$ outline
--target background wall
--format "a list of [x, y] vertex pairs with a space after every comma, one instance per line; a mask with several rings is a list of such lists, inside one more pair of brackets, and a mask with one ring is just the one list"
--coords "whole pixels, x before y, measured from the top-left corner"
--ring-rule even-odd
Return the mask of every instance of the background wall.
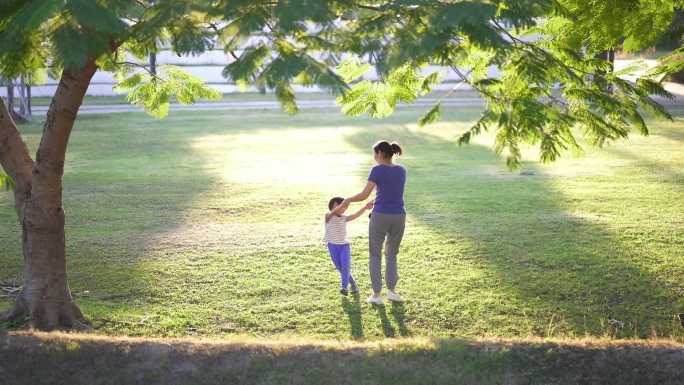
[[[178, 56], [168, 51], [163, 51], [157, 54], [156, 65], [171, 64], [180, 66], [194, 75], [204, 78], [207, 84], [223, 93], [235, 93], [240, 92], [240, 88], [222, 76], [223, 68], [231, 62], [233, 58], [227, 58], [222, 50], [213, 50], [197, 56]], [[112, 89], [116, 84], [112, 73], [100, 71], [96, 73], [89, 87], [86, 95], [93, 96], [109, 96], [118, 95]], [[45, 85], [31, 87], [31, 97], [53, 97], [59, 80], [48, 79]], [[446, 91], [457, 85], [461, 80], [450, 70], [445, 72], [444, 83], [433, 88], [439, 91]], [[306, 87], [298, 86], [294, 88], [298, 92], [322, 92], [319, 87]], [[628, 60], [615, 60], [616, 71], [623, 68], [634, 61]], [[364, 76], [365, 79], [377, 80], [377, 75], [373, 69]], [[498, 77], [499, 72], [496, 67], [490, 67], [489, 76], [493, 78]], [[435, 65], [425, 69], [424, 74], [429, 74], [441, 69]], [[0, 96], [7, 97], [7, 87], [0, 86]], [[657, 63], [653, 60], [646, 60], [647, 65], [651, 66]], [[471, 87], [460, 85], [458, 90], [467, 90]], [[18, 96], [18, 90], [15, 90], [15, 96]], [[132, 62], [136, 59], [130, 58], [128, 60]], [[249, 91], [257, 92], [256, 88]], [[150, 63], [140, 63], [146, 65]]]

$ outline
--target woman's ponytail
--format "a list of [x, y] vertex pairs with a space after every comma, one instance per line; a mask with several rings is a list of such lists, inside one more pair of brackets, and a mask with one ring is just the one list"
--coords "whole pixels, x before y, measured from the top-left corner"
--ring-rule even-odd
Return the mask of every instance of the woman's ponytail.
[[394, 142], [391, 145], [391, 147], [392, 153], [401, 156], [402, 154], [402, 150], [398, 143]]
[[395, 154], [402, 155], [402, 150], [398, 143], [394, 142], [390, 144], [388, 141], [379, 141], [374, 144], [373, 149], [375, 153], [381, 152], [385, 158], [391, 158]]

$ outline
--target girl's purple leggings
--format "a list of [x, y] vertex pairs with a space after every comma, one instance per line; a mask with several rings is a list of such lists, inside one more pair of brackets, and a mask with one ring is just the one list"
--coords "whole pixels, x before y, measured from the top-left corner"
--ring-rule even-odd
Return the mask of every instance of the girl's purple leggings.
[[337, 245], [337, 244], [328, 243], [328, 247], [332, 261], [341, 275], [342, 284], [342, 288], [347, 288], [348, 284], [356, 285], [356, 282], [351, 274], [351, 257], [350, 244]]

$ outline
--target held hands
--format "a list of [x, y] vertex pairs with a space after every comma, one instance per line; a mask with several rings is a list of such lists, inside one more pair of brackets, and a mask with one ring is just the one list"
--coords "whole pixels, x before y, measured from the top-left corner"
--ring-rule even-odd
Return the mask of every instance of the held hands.
[[[375, 199], [373, 199], [365, 204], [364, 207], [365, 210], [369, 210], [373, 208]], [[341, 206], [345, 209], [348, 208], [351, 202], [348, 197], [347, 199], [344, 199], [340, 205]]]

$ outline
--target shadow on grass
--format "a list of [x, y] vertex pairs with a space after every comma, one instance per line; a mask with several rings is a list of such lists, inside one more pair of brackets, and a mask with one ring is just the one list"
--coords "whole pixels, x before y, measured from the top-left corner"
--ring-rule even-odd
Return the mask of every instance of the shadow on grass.
[[667, 344], [582, 341], [570, 343], [535, 340], [520, 342], [497, 340], [474, 341], [454, 340], [388, 340], [378, 343], [329, 342], [313, 343], [294, 341], [269, 342], [242, 340], [234, 342], [207, 341], [123, 339], [61, 334], [0, 333], [0, 365], [3, 381], [8, 384], [31, 383], [108, 384], [171, 384], [190, 383], [213, 384], [273, 384], [352, 383], [375, 384], [536, 384], [558, 383], [567, 384], [680, 384], [684, 374], [684, 348]]
[[382, 330], [385, 337], [391, 338], [396, 336], [396, 330], [387, 317], [387, 313], [385, 305], [373, 305], [373, 309], [377, 312], [381, 325]]
[[[445, 332], [451, 329], [453, 335], [514, 336], [603, 336], [634, 337], [673, 336], [678, 334], [672, 315], [677, 313], [678, 298], [666, 287], [659, 284], [652, 272], [641, 264], [639, 250], [611, 227], [611, 215], [591, 214], [586, 217], [571, 214], [576, 197], [564, 195], [545, 174], [542, 166], [527, 165], [525, 174], [510, 173], [504, 169], [504, 161], [488, 147], [472, 145], [457, 149], [452, 144], [426, 133], [418, 135], [399, 129], [381, 132], [383, 139], [396, 140], [403, 144], [419, 142], [430, 143], [428, 151], [413, 155], [409, 145], [399, 162], [407, 166], [409, 176], [405, 197], [410, 220], [400, 254], [399, 270], [402, 276], [414, 279], [399, 284], [415, 306], [422, 308], [413, 321], [419, 324], [442, 324]], [[364, 150], [378, 139], [378, 133], [366, 132], [345, 139]], [[430, 233], [433, 244], [411, 241], [412, 236], [424, 237]], [[622, 328], [615, 329], [608, 322], [609, 317], [622, 320]], [[393, 334], [381, 312], [380, 315], [386, 337]], [[429, 279], [424, 276], [427, 260], [430, 264]], [[600, 196], [586, 198], [600, 200]]]
[[405, 308], [403, 302], [392, 302], [390, 309], [390, 313], [394, 319], [395, 322], [398, 326], [400, 335], [403, 337], [409, 337], [413, 335], [413, 334], [407, 326], [405, 322], [406, 315], [405, 314]]
[[351, 328], [351, 338], [356, 340], [360, 340], [364, 338], [363, 327], [361, 313], [361, 300], [358, 293], [351, 296], [351, 301], [346, 297], [342, 297], [342, 306], [349, 319], [350, 324]]
[[[379, 318], [383, 335], [387, 338], [392, 338], [397, 337], [397, 330], [388, 316], [388, 307], [389, 313], [398, 327], [398, 332], [401, 337], [409, 337], [413, 335], [405, 323], [405, 309], [403, 303], [396, 302], [391, 302], [391, 304], [377, 305], [372, 306], [372, 310], [376, 312]], [[360, 340], [364, 339], [363, 327], [361, 313], [362, 309], [361, 307], [365, 300], [361, 299], [359, 295], [357, 294], [353, 296], [351, 301], [345, 297], [342, 298], [342, 306], [349, 319], [351, 327], [351, 337], [355, 340]]]

